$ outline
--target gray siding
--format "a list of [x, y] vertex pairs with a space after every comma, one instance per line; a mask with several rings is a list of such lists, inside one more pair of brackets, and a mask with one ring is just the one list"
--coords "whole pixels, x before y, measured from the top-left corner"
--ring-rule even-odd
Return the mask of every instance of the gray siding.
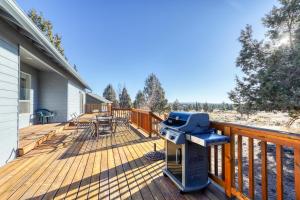
[[7, 162], [15, 158], [15, 150], [17, 149], [18, 141], [18, 93], [19, 89], [18, 85], [19, 79], [19, 63], [18, 46], [10, 43], [5, 40], [0, 36], [0, 139], [0, 166], [4, 165]]
[[35, 119], [34, 114], [38, 107], [38, 71], [35, 69], [23, 63], [21, 63], [20, 70], [21, 71], [31, 75], [31, 79], [30, 98], [30, 113], [23, 113], [19, 115], [19, 128], [21, 128], [29, 126], [34, 124], [35, 123]]
[[84, 91], [83, 88], [80, 87], [74, 83], [70, 81], [68, 81], [68, 120], [70, 120], [73, 113], [81, 114], [85, 111], [81, 112], [80, 105], [80, 93], [82, 93], [83, 97], [83, 106], [84, 108], [85, 100], [85, 96], [86, 96]]
[[68, 81], [64, 78], [60, 76], [53, 72], [40, 72], [39, 75], [39, 86], [40, 90], [39, 95], [39, 107], [41, 108], [45, 108], [50, 110], [56, 112], [56, 115], [53, 121], [54, 122], [63, 122], [67, 121], [68, 115], [67, 98], [68, 100]]

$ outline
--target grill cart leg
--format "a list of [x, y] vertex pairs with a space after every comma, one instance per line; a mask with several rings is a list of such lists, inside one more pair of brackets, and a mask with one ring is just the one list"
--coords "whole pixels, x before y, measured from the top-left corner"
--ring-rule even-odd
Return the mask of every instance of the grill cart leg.
[[163, 176], [166, 177], [168, 176], [163, 172]]

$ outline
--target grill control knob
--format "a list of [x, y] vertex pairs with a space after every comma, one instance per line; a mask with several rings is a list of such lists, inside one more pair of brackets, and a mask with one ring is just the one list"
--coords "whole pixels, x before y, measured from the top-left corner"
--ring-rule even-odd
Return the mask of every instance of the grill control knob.
[[161, 135], [165, 136], [163, 135], [166, 135], [166, 133], [167, 132], [163, 131], [162, 130]]
[[176, 138], [174, 136], [170, 136], [170, 139], [173, 140]]

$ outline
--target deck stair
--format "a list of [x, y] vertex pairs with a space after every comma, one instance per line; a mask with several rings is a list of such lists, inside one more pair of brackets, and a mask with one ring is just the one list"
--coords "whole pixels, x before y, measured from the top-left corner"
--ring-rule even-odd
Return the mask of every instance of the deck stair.
[[18, 156], [22, 156], [40, 145], [47, 140], [48, 140], [56, 134], [64, 130], [66, 124], [60, 123], [53, 123], [49, 124], [43, 124], [35, 125], [20, 129], [19, 135], [20, 133], [19, 141]]

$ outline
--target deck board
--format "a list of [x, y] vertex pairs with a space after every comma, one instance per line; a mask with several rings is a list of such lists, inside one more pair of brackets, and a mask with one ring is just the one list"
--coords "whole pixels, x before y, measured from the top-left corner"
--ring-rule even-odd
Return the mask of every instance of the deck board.
[[119, 128], [115, 134], [101, 136], [97, 139], [91, 136], [91, 130], [80, 130], [79, 134], [74, 137], [72, 129], [68, 128], [45, 142], [35, 149], [5, 166], [0, 169], [0, 199], [131, 199], [142, 200], [155, 199], [170, 200], [186, 199], [190, 200], [199, 199], [223, 199], [221, 195], [216, 195], [217, 191], [224, 194], [211, 185], [211, 189], [182, 195], [171, 181], [167, 178], [163, 177], [161, 169], [164, 165], [164, 161], [150, 161], [142, 156], [153, 149], [153, 144], [156, 143], [158, 151], [163, 149], [163, 141], [157, 138], [150, 139], [136, 133], [125, 128]]

